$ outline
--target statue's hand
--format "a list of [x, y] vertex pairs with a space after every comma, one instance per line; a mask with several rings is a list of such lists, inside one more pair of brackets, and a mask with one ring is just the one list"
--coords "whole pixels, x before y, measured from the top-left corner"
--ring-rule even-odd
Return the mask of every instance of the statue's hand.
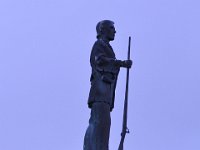
[[132, 64], [132, 60], [125, 60], [123, 61], [122, 62], [122, 67], [129, 68], [131, 68]]

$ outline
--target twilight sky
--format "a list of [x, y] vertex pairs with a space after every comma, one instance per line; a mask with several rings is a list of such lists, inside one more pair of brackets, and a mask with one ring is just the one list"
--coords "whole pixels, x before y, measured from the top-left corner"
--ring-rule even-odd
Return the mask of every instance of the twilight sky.
[[[200, 47], [199, 41], [200, 37], [200, 17], [199, 0], [103, 0], [78, 0], [0, 0], [0, 150], [82, 150], [83, 139], [88, 123], [90, 111], [87, 107], [87, 101], [90, 84], [89, 79], [91, 71], [89, 64], [89, 57], [91, 48], [96, 38], [95, 26], [98, 21], [105, 19], [114, 20], [117, 32], [115, 41], [111, 42], [118, 59], [126, 59], [128, 40], [128, 36], [132, 36], [131, 58], [134, 64], [130, 72], [128, 124], [131, 133], [126, 136], [125, 145], [125, 150], [200, 150]], [[126, 69], [121, 69], [117, 87], [115, 108], [112, 114], [112, 123], [110, 141], [110, 150], [117, 150], [120, 138], [125, 85]]]

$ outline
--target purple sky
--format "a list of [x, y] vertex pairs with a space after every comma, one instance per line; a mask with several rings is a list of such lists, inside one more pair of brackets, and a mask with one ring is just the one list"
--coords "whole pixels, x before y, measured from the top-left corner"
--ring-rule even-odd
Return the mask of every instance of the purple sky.
[[[103, 19], [114, 20], [117, 32], [115, 41], [111, 43], [118, 59], [126, 59], [128, 40], [128, 36], [132, 36], [131, 57], [134, 63], [133, 67], [130, 71], [128, 126], [131, 132], [126, 136], [125, 145], [125, 150], [200, 150], [200, 108], [200, 46], [199, 42], [200, 36], [200, 17], [199, 0], [125, 0], [121, 1], [108, 0], [94, 1], [60, 0], [0, 0], [0, 150], [81, 150], [84, 136], [88, 123], [90, 111], [87, 107], [87, 101], [90, 85], [89, 80], [90, 74], [89, 57], [91, 48], [96, 38], [95, 27], [97, 22]], [[116, 150], [120, 139], [125, 83], [125, 69], [121, 69], [117, 87], [115, 108], [112, 114], [112, 122], [110, 142], [110, 150]]]

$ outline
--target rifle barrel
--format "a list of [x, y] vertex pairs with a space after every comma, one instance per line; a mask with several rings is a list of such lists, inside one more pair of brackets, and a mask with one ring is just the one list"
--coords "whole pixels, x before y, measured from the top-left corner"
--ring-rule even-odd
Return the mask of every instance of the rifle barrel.
[[[127, 120], [128, 104], [128, 93], [129, 77], [129, 68], [127, 68], [126, 81], [126, 86], [125, 95], [124, 106], [123, 117], [122, 130], [120, 143], [118, 149], [119, 150], [123, 150], [123, 146], [126, 134], [127, 133], [129, 133], [129, 131], [127, 127]], [[128, 48], [128, 52], [127, 59], [130, 60], [130, 53], [131, 41], [131, 37], [129, 36]]]

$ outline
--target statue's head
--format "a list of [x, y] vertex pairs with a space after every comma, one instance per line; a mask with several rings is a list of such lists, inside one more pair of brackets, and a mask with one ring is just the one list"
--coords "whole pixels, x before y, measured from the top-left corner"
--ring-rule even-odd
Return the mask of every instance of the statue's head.
[[116, 31], [114, 26], [114, 22], [109, 20], [103, 20], [99, 22], [98, 23], [96, 27], [97, 35], [97, 39], [101, 39], [100, 38], [110, 41], [114, 40], [115, 35]]

